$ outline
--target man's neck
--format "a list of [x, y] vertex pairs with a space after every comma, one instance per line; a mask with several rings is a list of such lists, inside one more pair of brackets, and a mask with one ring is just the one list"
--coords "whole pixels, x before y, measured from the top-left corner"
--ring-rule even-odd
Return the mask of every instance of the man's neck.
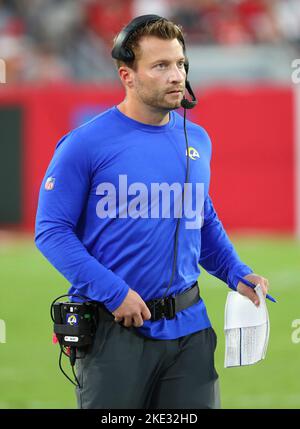
[[148, 106], [144, 105], [137, 105], [133, 103], [129, 102], [125, 100], [120, 103], [117, 107], [121, 112], [130, 118], [142, 123], [150, 125], [159, 126], [166, 125], [169, 121], [169, 113], [164, 111], [160, 111], [156, 109], [152, 109]]

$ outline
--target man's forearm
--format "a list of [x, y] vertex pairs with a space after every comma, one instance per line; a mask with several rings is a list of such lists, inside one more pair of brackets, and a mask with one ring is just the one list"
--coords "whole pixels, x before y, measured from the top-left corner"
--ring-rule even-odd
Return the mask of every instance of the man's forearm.
[[128, 292], [129, 288], [125, 281], [103, 265], [92, 256], [89, 253], [74, 233], [70, 227], [59, 225], [54, 225], [53, 222], [42, 222], [41, 224], [37, 224], [36, 229], [35, 243], [38, 248], [49, 261], [77, 290], [81, 294], [86, 295], [91, 299], [98, 301], [103, 302], [110, 312], [118, 308], [125, 298]]
[[218, 217], [211, 200], [209, 196], [205, 199], [204, 208], [204, 223], [201, 230], [201, 254], [199, 262], [202, 267], [211, 274], [223, 281], [227, 283], [230, 288], [236, 290], [238, 282], [238, 276], [244, 276], [252, 272], [252, 269], [242, 262], [238, 256], [221, 222]]

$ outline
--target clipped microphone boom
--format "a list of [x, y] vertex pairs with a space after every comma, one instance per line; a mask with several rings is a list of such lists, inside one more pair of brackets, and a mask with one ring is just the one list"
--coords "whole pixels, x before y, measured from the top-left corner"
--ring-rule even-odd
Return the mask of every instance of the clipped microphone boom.
[[197, 104], [197, 100], [192, 89], [190, 84], [188, 80], [186, 80], [186, 88], [192, 99], [193, 100], [188, 100], [187, 98], [183, 97], [183, 99], [181, 101], [181, 106], [186, 109], [190, 109], [194, 108]]

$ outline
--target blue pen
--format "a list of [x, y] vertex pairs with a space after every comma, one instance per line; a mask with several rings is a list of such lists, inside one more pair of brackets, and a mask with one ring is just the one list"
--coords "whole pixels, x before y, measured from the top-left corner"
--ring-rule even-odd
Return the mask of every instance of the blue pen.
[[[239, 281], [252, 288], [253, 289], [257, 286], [246, 279], [240, 276], [237, 276], [239, 280]], [[273, 297], [268, 294], [267, 293], [266, 298], [267, 298], [271, 301], [275, 303], [277, 302]]]

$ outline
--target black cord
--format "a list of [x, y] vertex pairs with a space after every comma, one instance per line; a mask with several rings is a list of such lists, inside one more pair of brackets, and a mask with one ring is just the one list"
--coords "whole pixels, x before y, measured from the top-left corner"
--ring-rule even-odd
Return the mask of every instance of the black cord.
[[74, 366], [72, 366], [72, 369], [73, 375], [75, 379], [78, 386], [79, 389], [81, 387], [78, 379], [76, 375]]
[[80, 388], [80, 385], [75, 373], [73, 365], [72, 368], [74, 377], [77, 383], [77, 384], [69, 377], [63, 369], [62, 366], [62, 354], [66, 354], [61, 347], [61, 351], [59, 357], [59, 367], [61, 371], [70, 382], [75, 386]]
[[80, 297], [78, 298], [90, 301], [90, 298], [87, 297], [83, 295], [75, 294], [65, 294], [58, 297], [51, 303], [50, 310], [50, 316], [54, 324], [55, 322], [53, 315], [53, 307], [56, 301], [57, 301], [62, 298], [67, 297]]
[[[176, 268], [177, 257], [178, 249], [178, 241], [180, 221], [182, 216], [181, 215], [177, 220], [175, 232], [174, 245], [174, 253], [172, 271], [170, 280], [164, 296], [155, 303], [154, 302], [153, 308], [155, 308], [158, 303], [163, 301], [166, 297], [169, 290], [172, 284]], [[186, 110], [184, 107], [184, 129], [186, 148], [186, 170], [185, 183], [188, 183], [189, 177], [189, 159], [188, 140], [186, 128]], [[185, 186], [183, 186], [182, 197], [182, 215], [183, 215], [184, 202], [185, 190]]]

